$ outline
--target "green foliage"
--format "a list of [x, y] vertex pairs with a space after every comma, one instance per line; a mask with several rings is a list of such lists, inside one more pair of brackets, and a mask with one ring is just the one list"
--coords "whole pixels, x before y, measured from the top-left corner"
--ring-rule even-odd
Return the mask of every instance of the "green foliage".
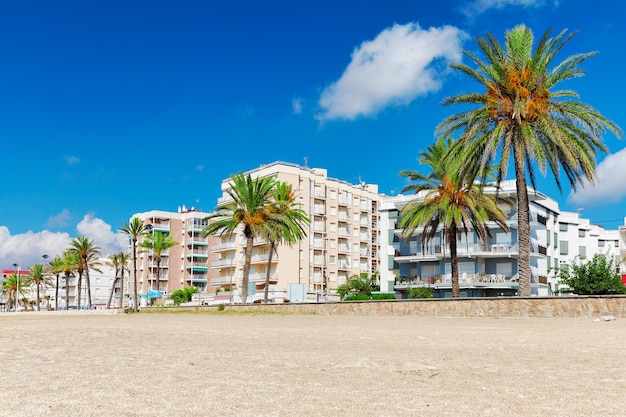
[[408, 286], [407, 291], [408, 297], [409, 299], [430, 298], [434, 298], [433, 292], [432, 288], [428, 287], [417, 287], [413, 288]]
[[218, 311], [224, 311], [225, 309], [225, 305], [226, 304], [222, 303], [218, 305]]
[[175, 291], [169, 296], [173, 300], [175, 305], [180, 305], [181, 303], [190, 302], [192, 299], [193, 294], [198, 293], [198, 288], [193, 286], [189, 286]]
[[337, 290], [342, 300], [347, 300], [347, 298], [353, 295], [364, 295], [368, 298], [359, 298], [362, 299], [370, 299], [370, 296], [373, 290], [369, 278], [364, 278], [356, 275], [351, 277], [347, 283], [339, 286]]
[[626, 290], [622, 282], [619, 271], [619, 265], [617, 265], [612, 257], [600, 255], [595, 255], [591, 260], [585, 263], [575, 261], [568, 265], [563, 266], [559, 270], [560, 283], [571, 287], [574, 294], [587, 295], [624, 294]]
[[392, 299], [396, 299], [396, 298], [395, 294], [387, 293], [383, 293], [379, 294], [372, 294], [371, 297], [372, 300], [379, 300]]
[[370, 300], [371, 298], [369, 295], [365, 294], [351, 294], [353, 295], [349, 295], [344, 298], [343, 301], [355, 301]]

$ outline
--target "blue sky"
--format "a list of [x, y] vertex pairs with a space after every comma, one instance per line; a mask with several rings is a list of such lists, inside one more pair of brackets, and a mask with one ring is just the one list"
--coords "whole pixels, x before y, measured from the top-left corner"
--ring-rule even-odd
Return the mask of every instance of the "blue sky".
[[[447, 69], [448, 62], [462, 60], [461, 49], [477, 50], [473, 39], [489, 31], [502, 40], [505, 31], [523, 22], [540, 37], [548, 27], [581, 31], [559, 56], [596, 50], [600, 53], [582, 66], [588, 74], [566, 86], [578, 91], [584, 100], [626, 129], [623, 107], [626, 85], [621, 74], [626, 55], [623, 2], [606, 3], [577, 0], [492, 0], [423, 2], [415, 1], [180, 1], [36, 1], [4, 2], [0, 7], [0, 130], [3, 162], [0, 192], [0, 268], [8, 268], [15, 262], [25, 265], [62, 252], [70, 238], [84, 234], [95, 239], [106, 255], [120, 249], [123, 241], [113, 232], [134, 213], [154, 209], [174, 211], [183, 204], [211, 211], [215, 206], [223, 177], [278, 160], [328, 169], [329, 176], [355, 182], [377, 183], [382, 194], [395, 195], [406, 184], [397, 175], [401, 169], [418, 169], [416, 155], [434, 141], [434, 126], [458, 109], [440, 106], [443, 97], [479, 89], [470, 80]], [[626, 144], [608, 133], [604, 138], [611, 154], [600, 158], [597, 185], [573, 196], [567, 185], [560, 195], [551, 177], [539, 178], [539, 189], [558, 200], [562, 211], [582, 208], [581, 215], [612, 229], [623, 223], [626, 188]]]

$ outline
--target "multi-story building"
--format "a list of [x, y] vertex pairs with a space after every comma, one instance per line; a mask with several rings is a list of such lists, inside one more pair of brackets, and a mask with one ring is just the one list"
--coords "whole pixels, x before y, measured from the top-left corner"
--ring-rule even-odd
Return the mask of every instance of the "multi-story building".
[[137, 267], [138, 291], [142, 294], [159, 291], [161, 296], [165, 297], [172, 292], [185, 286], [194, 285], [202, 292], [207, 290], [207, 286], [210, 281], [210, 272], [209, 263], [211, 258], [210, 243], [212, 238], [202, 237], [201, 230], [208, 225], [208, 213], [204, 213], [193, 208], [188, 210], [183, 206], [176, 212], [170, 212], [154, 210], [133, 215], [143, 221], [149, 229], [148, 233], [162, 233], [170, 236], [178, 243], [174, 246], [161, 252], [161, 259], [158, 263], [153, 250], [138, 248], [138, 263]]
[[[293, 246], [280, 245], [272, 258], [270, 273], [270, 288], [275, 291], [286, 291], [288, 284], [304, 284], [308, 293], [323, 293], [334, 290], [352, 276], [362, 274], [377, 274], [380, 243], [378, 229], [378, 207], [380, 198], [376, 185], [360, 183], [356, 185], [328, 177], [325, 169], [303, 167], [283, 162], [275, 162], [247, 172], [254, 178], [272, 177], [292, 185], [299, 195], [300, 208], [308, 214], [310, 219], [307, 237]], [[240, 285], [243, 271], [245, 240], [240, 232], [233, 236], [223, 236], [220, 242], [211, 249], [219, 258], [210, 264], [217, 274], [210, 282], [213, 287]], [[255, 241], [250, 274], [251, 291], [264, 290], [270, 247], [261, 238]], [[223, 194], [217, 204], [227, 203], [231, 198], [226, 191], [230, 188], [230, 179], [223, 179], [222, 184]]]
[[[504, 231], [494, 222], [487, 223], [493, 237], [487, 242], [481, 241], [473, 229], [458, 235], [457, 243], [460, 289], [461, 296], [497, 296], [517, 294], [518, 284], [517, 258], [519, 254], [515, 181], [503, 181], [497, 195], [510, 200], [513, 204], [498, 203], [506, 216], [509, 232]], [[422, 246], [421, 237], [422, 229], [417, 229], [407, 242], [402, 237], [402, 230], [398, 228], [401, 209], [410, 201], [423, 198], [424, 194], [384, 198], [381, 203], [381, 227], [385, 229], [389, 244], [385, 246], [385, 255], [381, 259], [381, 290], [388, 291], [394, 288], [401, 290], [409, 286], [430, 285], [440, 298], [451, 296], [451, 263], [447, 242], [444, 241], [441, 230], [426, 244]], [[531, 228], [531, 276], [532, 290], [534, 294], [545, 294], [549, 293], [548, 282], [548, 236], [555, 224], [550, 221], [558, 217], [558, 205], [552, 200], [535, 190], [529, 189]], [[485, 190], [495, 194], [496, 188]]]

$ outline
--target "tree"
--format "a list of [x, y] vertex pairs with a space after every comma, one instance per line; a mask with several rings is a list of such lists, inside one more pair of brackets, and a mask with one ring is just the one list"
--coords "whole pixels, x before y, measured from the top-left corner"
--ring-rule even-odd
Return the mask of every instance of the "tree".
[[147, 230], [145, 225], [141, 219], [136, 218], [132, 218], [129, 223], [124, 223], [123, 227], [119, 228], [118, 231], [128, 236], [131, 240], [131, 246], [133, 261], [133, 301], [134, 311], [138, 313], [138, 297], [137, 274], [137, 243], [138, 239], [144, 236]]
[[596, 53], [574, 54], [557, 65], [553, 65], [554, 56], [576, 35], [563, 30], [553, 38], [549, 29], [533, 50], [533, 32], [522, 24], [506, 32], [504, 49], [493, 35], [487, 33], [485, 38], [477, 38], [478, 45], [485, 57], [485, 62], [472, 52], [464, 51], [465, 55], [476, 65], [476, 69], [460, 63], [451, 65], [484, 86], [484, 92], [463, 94], [445, 99], [443, 103], [469, 105], [474, 107], [445, 119], [437, 128], [437, 133], [450, 138], [458, 133], [457, 150], [452, 156], [454, 160], [479, 161], [484, 168], [500, 157], [498, 183], [505, 177], [512, 157], [516, 177], [519, 235], [519, 254], [518, 263], [520, 296], [530, 296], [530, 232], [529, 205], [526, 172], [534, 189], [536, 166], [544, 176], [548, 167], [552, 172], [560, 189], [559, 173], [562, 169], [574, 190], [578, 181], [584, 178], [594, 183], [597, 152], [606, 152], [601, 136], [608, 130], [619, 136], [621, 132], [619, 127], [590, 106], [579, 101], [579, 95], [573, 90], [555, 90], [556, 85], [584, 74], [578, 66]]
[[162, 255], [164, 251], [178, 244], [170, 235], [160, 232], [157, 232], [147, 235], [146, 239], [140, 242], [139, 246], [145, 249], [148, 249], [152, 251], [152, 258], [157, 264], [156, 285], [156, 289], [160, 290], [160, 267], [162, 260]]
[[195, 294], [199, 292], [198, 288], [194, 286], [190, 286], [175, 291], [169, 296], [174, 302], [175, 305], [179, 305], [183, 303], [192, 301], [193, 294]]
[[275, 245], [283, 243], [292, 246], [306, 236], [305, 226], [309, 224], [309, 219], [305, 211], [299, 208], [299, 204], [296, 200], [296, 195], [291, 185], [285, 182], [277, 183], [272, 195], [272, 204], [270, 207], [270, 216], [265, 225], [265, 229], [262, 233], [263, 237], [270, 243], [270, 251], [267, 266], [264, 293], [264, 302], [268, 303], [268, 296], [272, 258], [277, 246]]
[[411, 191], [417, 194], [421, 192], [423, 196], [410, 201], [401, 209], [399, 227], [403, 228], [402, 235], [405, 240], [410, 240], [417, 228], [423, 227], [421, 242], [423, 246], [428, 244], [442, 227], [443, 243], [447, 242], [450, 250], [452, 273], [452, 297], [459, 297], [459, 286], [457, 244], [457, 236], [461, 231], [467, 236], [468, 232], [473, 229], [481, 240], [486, 241], [491, 237], [490, 230], [485, 224], [489, 221], [495, 221], [505, 232], [509, 230], [504, 213], [499, 209], [495, 197], [484, 193], [485, 183], [473, 181], [478, 176], [489, 177], [478, 165], [461, 167], [448, 163], [446, 159], [448, 153], [453, 146], [453, 140], [440, 138], [425, 151], [420, 152], [419, 162], [432, 170], [427, 176], [417, 171], [407, 170], [400, 172], [400, 177], [408, 177], [413, 183], [404, 187], [402, 192]]
[[58, 304], [60, 280], [60, 274], [64, 272], [63, 265], [63, 261], [61, 257], [55, 256], [49, 263], [50, 269], [52, 273], [56, 276], [55, 285], [55, 311], [58, 311], [59, 306]]
[[87, 286], [87, 308], [91, 309], [92, 302], [90, 282], [89, 269], [92, 268], [98, 271], [97, 267], [101, 264], [96, 260], [100, 254], [100, 248], [96, 246], [94, 241], [84, 236], [80, 236], [72, 240], [70, 250], [78, 256], [79, 261], [77, 270], [79, 274], [77, 307], [80, 309], [81, 305], [81, 287], [82, 275], [84, 272]]
[[216, 207], [216, 213], [208, 217], [212, 222], [201, 231], [204, 236], [213, 235], [233, 235], [241, 226], [246, 240], [245, 259], [242, 280], [242, 302], [247, 303], [249, 277], [254, 241], [255, 237], [261, 236], [271, 215], [272, 192], [278, 182], [271, 177], [254, 179], [240, 172], [231, 176], [230, 188], [225, 191], [232, 200]]
[[585, 263], [575, 260], [569, 265], [565, 265], [560, 268], [558, 272], [560, 283], [571, 287], [573, 293], [581, 295], [591, 295], [622, 294], [626, 293], [626, 288], [621, 280], [619, 264], [614, 261], [613, 257], [596, 254], [592, 259]]
[[80, 258], [77, 253], [73, 252], [68, 249], [61, 256], [59, 263], [59, 269], [63, 272], [65, 280], [65, 308], [68, 309], [69, 307], [69, 279], [77, 269], [80, 262]]
[[1, 288], [2, 294], [6, 296], [7, 300], [7, 305], [14, 304], [15, 311], [17, 311], [17, 304], [19, 301], [19, 294], [23, 294], [24, 282], [17, 277], [19, 276], [15, 273], [7, 275], [5, 279], [2, 283], [2, 287]]
[[115, 288], [119, 279], [120, 282], [120, 289], [119, 302], [118, 307], [121, 311], [123, 307], [124, 289], [124, 272], [129, 259], [129, 254], [125, 252], [120, 252], [109, 256], [110, 263], [115, 269], [115, 278], [112, 284], [106, 308], [109, 309], [111, 304]]
[[36, 288], [36, 299], [37, 311], [40, 311], [40, 301], [41, 299], [40, 294], [40, 290], [43, 286], [44, 288], [51, 283], [49, 278], [45, 274], [44, 266], [41, 264], [32, 264], [29, 270], [29, 274], [26, 278], [27, 285], [35, 284]]

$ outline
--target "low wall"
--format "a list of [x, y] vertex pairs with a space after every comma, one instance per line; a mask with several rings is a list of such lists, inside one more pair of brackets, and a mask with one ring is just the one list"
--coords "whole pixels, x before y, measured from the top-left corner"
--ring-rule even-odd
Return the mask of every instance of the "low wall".
[[[439, 317], [540, 317], [544, 318], [557, 317], [596, 317], [607, 315], [618, 317], [626, 317], [626, 296], [566, 296], [561, 297], [536, 297], [524, 298], [518, 297], [443, 299], [397, 300], [346, 302], [303, 303], [237, 305], [226, 305], [227, 310], [247, 310], [245, 311], [292, 314], [341, 315], [380, 316], [416, 316]], [[168, 309], [190, 311], [215, 310], [218, 306], [199, 306], [195, 307], [167, 307]]]

